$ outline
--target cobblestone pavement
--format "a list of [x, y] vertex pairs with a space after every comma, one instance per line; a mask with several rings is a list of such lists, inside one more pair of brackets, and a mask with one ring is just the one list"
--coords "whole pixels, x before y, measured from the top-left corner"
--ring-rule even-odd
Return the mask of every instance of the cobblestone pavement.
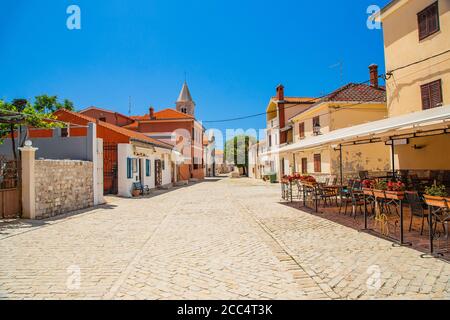
[[0, 298], [93, 299], [326, 299], [421, 298], [450, 299], [450, 265], [438, 259], [420, 259], [420, 253], [409, 248], [393, 248], [391, 243], [285, 206], [279, 203], [279, 187], [247, 179], [223, 179], [200, 183], [141, 199], [110, 198], [107, 206], [80, 213], [40, 222], [0, 223]]

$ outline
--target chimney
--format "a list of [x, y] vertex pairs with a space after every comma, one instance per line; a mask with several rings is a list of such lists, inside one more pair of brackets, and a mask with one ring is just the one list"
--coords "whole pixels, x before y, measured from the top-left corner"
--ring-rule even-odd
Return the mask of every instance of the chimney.
[[373, 64], [369, 66], [370, 74], [370, 85], [376, 88], [380, 87], [379, 86], [378, 79], [379, 78], [378, 71], [378, 65], [374, 64]]
[[[285, 106], [284, 99], [285, 99], [284, 94], [284, 86], [280, 84], [276, 89], [277, 93], [277, 104], [279, 121], [279, 125], [280, 129], [284, 128], [286, 124], [285, 110]], [[280, 144], [286, 143], [287, 138], [286, 133], [287, 132], [281, 132], [280, 135]]]
[[149, 109], [149, 115], [150, 119], [154, 119], [154, 109], [155, 108], [151, 107]]
[[281, 83], [280, 85], [278, 85], [276, 89], [277, 93], [276, 97], [278, 101], [284, 101], [284, 87]]

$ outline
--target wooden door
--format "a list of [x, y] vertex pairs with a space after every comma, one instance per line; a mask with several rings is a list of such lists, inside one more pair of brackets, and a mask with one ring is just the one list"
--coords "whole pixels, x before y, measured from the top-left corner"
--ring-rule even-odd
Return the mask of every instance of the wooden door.
[[105, 142], [103, 148], [103, 158], [104, 186], [104, 194], [118, 194], [118, 177], [117, 173], [118, 167], [117, 143], [113, 143]]
[[162, 164], [161, 160], [155, 160], [155, 186], [158, 187], [162, 185]]
[[0, 218], [15, 218], [20, 215], [21, 209], [21, 205], [18, 178], [20, 174], [15, 161], [7, 160], [5, 156], [0, 156]]
[[302, 158], [302, 162], [301, 167], [302, 165], [301, 171], [302, 169], [302, 174], [306, 174], [308, 172], [307, 165], [307, 158]]

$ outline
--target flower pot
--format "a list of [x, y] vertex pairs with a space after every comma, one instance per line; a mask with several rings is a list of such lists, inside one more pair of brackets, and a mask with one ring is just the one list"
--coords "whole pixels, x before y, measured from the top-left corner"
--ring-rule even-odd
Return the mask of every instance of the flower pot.
[[373, 189], [368, 188], [364, 188], [362, 189], [364, 194], [369, 196], [373, 196], [374, 194]]
[[446, 200], [447, 198], [450, 203], [450, 199], [448, 198], [436, 196], [425, 195], [424, 198], [427, 205], [437, 207], [446, 208], [447, 206]]
[[384, 198], [386, 197], [385, 192], [384, 190], [380, 190], [374, 189], [373, 191], [373, 195], [377, 198]]
[[140, 195], [140, 190], [135, 189], [135, 190], [132, 191], [132, 196], [135, 197], [139, 197]]
[[385, 194], [386, 198], [390, 199], [399, 200], [403, 200], [405, 196], [405, 192], [401, 191], [385, 191]]

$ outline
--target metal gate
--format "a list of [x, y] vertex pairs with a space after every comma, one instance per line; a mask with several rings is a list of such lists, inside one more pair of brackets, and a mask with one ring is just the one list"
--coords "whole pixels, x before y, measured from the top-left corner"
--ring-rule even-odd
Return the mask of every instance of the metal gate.
[[18, 179], [19, 175], [19, 171], [17, 166], [17, 162], [8, 160], [4, 156], [0, 156], [0, 218], [15, 218], [20, 215], [21, 207], [19, 186]]
[[117, 143], [104, 142], [103, 149], [103, 164], [104, 190], [104, 194], [118, 194], [118, 174], [117, 176], [118, 166]]
[[162, 164], [161, 160], [155, 160], [155, 185], [156, 187], [160, 187], [162, 184]]

